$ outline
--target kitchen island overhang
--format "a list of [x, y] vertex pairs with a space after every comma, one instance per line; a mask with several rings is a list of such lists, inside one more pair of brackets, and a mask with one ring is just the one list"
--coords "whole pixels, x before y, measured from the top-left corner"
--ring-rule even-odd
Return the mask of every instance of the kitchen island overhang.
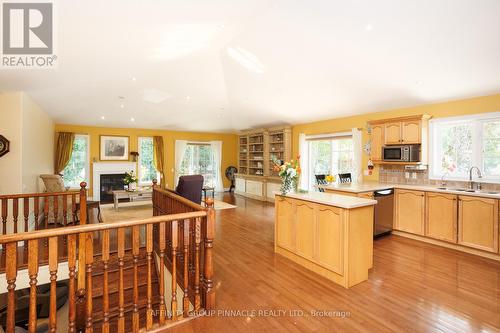
[[292, 193], [285, 196], [276, 193], [275, 208], [275, 252], [284, 256], [300, 265], [321, 275], [344, 287], [349, 288], [368, 279], [368, 271], [373, 265], [373, 217], [375, 200], [318, 192]]

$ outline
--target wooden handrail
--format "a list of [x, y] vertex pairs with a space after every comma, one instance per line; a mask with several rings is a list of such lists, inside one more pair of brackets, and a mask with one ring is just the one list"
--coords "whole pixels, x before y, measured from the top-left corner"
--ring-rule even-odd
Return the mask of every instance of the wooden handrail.
[[[28, 244], [27, 257], [30, 291], [28, 328], [31, 333], [36, 329], [38, 302], [37, 297], [38, 269], [43, 264], [38, 257], [40, 253], [47, 253], [50, 278], [49, 330], [54, 332], [57, 328], [57, 300], [58, 278], [65, 278], [57, 271], [60, 257], [65, 251], [68, 264], [68, 332], [83, 331], [92, 332], [94, 328], [109, 332], [111, 320], [116, 320], [118, 332], [132, 331], [140, 332], [143, 312], [146, 308], [145, 330], [149, 330], [172, 323], [189, 315], [189, 310], [212, 309], [215, 305], [215, 294], [213, 286], [213, 243], [215, 220], [213, 202], [207, 200], [207, 207], [189, 202], [174, 193], [153, 187], [153, 218], [110, 223], [86, 224], [86, 184], [82, 183], [80, 194], [81, 220], [83, 224], [0, 236], [0, 245], [5, 248], [3, 252], [8, 290], [5, 323], [7, 332], [13, 332], [16, 322], [16, 281], [22, 268], [17, 259], [18, 243]], [[107, 287], [111, 279], [110, 274], [114, 274], [118, 287]], [[166, 268], [171, 272], [171, 286], [165, 289], [167, 279]], [[142, 292], [145, 273], [147, 274], [146, 295]], [[177, 296], [177, 285], [184, 291], [182, 299]], [[110, 305], [112, 293], [117, 293], [114, 304]], [[111, 244], [110, 235], [116, 235], [116, 241]], [[38, 247], [44, 243], [48, 244], [45, 249]], [[152, 280], [155, 271], [159, 279]], [[152, 286], [157, 282], [158, 289]]]
[[70, 190], [72, 191], [54, 192], [50, 192], [32, 193], [18, 194], [14, 194], [0, 195], [0, 200], [5, 199], [18, 199], [24, 198], [45, 197], [49, 197], [67, 195], [73, 195], [73, 194], [77, 195], [81, 192], [78, 190]]
[[153, 181], [153, 187], [154, 187], [156, 191], [174, 199], [181, 204], [186, 206], [195, 210], [206, 210], [206, 208], [199, 204], [197, 204], [181, 196], [174, 191], [170, 189], [162, 189], [158, 186], [157, 185], [157, 181], [155, 178]]
[[0, 244], [4, 244], [12, 242], [17, 242], [51, 237], [54, 236], [61, 236], [107, 230], [110, 229], [114, 229], [165, 222], [180, 221], [186, 219], [190, 219], [207, 216], [207, 211], [198, 211], [196, 212], [192, 212], [168, 215], [162, 215], [146, 219], [123, 221], [110, 223], [88, 224], [55, 229], [34, 231], [26, 233], [14, 234], [0, 236]]

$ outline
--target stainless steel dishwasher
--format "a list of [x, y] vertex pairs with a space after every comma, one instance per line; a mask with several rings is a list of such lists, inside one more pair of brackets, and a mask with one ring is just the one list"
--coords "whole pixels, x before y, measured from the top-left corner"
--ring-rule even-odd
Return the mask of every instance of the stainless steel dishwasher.
[[382, 190], [374, 191], [374, 199], [378, 201], [374, 208], [374, 238], [379, 237], [388, 234], [390, 234], [393, 228], [393, 218], [394, 196], [394, 192], [392, 189]]

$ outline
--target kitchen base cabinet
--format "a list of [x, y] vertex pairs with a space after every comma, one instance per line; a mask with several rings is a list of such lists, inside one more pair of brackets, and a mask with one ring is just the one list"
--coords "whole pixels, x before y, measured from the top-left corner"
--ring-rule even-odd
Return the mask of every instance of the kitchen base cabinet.
[[483, 198], [468, 196], [459, 196], [458, 223], [458, 244], [483, 250], [485, 251], [498, 253], [499, 249], [498, 245], [499, 237], [499, 223], [498, 200], [494, 199]]
[[395, 189], [394, 218], [394, 229], [420, 235], [424, 235], [424, 223], [425, 213], [424, 209], [425, 205], [425, 193], [420, 191], [407, 190]]
[[348, 208], [336, 206], [334, 197], [330, 204], [312, 202], [305, 199], [300, 199], [300, 194], [293, 197], [277, 195], [275, 202], [276, 211], [275, 232], [275, 252], [284, 256], [298, 264], [323, 276], [344, 287], [349, 288], [368, 279], [368, 273], [373, 261], [373, 204]]
[[453, 243], [457, 242], [457, 195], [429, 192], [427, 192], [425, 199], [426, 216], [425, 223], [425, 236]]

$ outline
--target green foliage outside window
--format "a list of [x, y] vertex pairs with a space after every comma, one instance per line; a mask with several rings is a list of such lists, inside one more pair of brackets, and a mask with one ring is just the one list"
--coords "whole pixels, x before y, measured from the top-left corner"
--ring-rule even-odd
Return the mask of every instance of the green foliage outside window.
[[74, 188], [79, 188], [81, 182], [88, 181], [87, 168], [86, 169], [87, 164], [88, 140], [86, 136], [76, 136], [73, 145], [73, 149], [71, 157], [69, 163], [63, 171], [63, 177], [65, 185]]
[[153, 138], [141, 138], [139, 141], [139, 173], [140, 177], [139, 182], [142, 183], [152, 183], [152, 180], [158, 178], [157, 170], [155, 169], [153, 161]]

